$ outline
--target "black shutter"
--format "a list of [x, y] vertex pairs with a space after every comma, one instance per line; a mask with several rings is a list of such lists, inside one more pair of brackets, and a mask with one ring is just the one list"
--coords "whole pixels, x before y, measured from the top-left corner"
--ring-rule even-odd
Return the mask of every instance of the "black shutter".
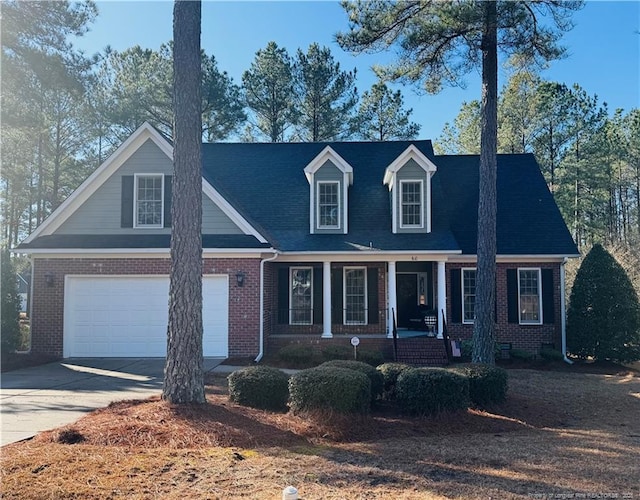
[[551, 269], [541, 269], [542, 281], [542, 298], [543, 320], [543, 324], [553, 324], [555, 320], [554, 297], [553, 270]]
[[379, 324], [379, 314], [378, 307], [379, 309], [378, 296], [378, 268], [367, 268], [367, 285], [368, 307], [368, 324]]
[[332, 324], [343, 324], [343, 268], [331, 269], [331, 288], [332, 302], [331, 306], [332, 310]]
[[323, 324], [323, 271], [321, 267], [313, 267], [313, 324]]
[[278, 269], [278, 288], [277, 295], [278, 299], [277, 308], [277, 316], [279, 324], [289, 324], [289, 269], [285, 267]]
[[508, 323], [519, 323], [518, 298], [518, 286], [517, 269], [507, 269], [507, 297], [508, 319]]
[[461, 278], [461, 269], [450, 269], [451, 293], [451, 319], [452, 323], [462, 323], [462, 301]]
[[121, 203], [121, 227], [125, 228], [129, 228], [133, 227], [133, 212], [134, 190], [134, 176], [122, 176]]
[[167, 228], [171, 227], [171, 211], [172, 189], [172, 176], [166, 175], [164, 178], [164, 227]]

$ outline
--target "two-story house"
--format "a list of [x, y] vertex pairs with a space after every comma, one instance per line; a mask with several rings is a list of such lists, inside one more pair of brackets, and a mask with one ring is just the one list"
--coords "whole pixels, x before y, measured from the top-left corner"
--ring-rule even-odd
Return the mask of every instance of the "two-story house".
[[[294, 341], [316, 348], [333, 343], [347, 343], [356, 334], [365, 348], [391, 352], [391, 333], [396, 325], [401, 334], [416, 331], [439, 335], [445, 327], [452, 339], [470, 338], [474, 319], [479, 156], [435, 156], [429, 140], [381, 142], [203, 144], [203, 284], [204, 356], [257, 357]], [[62, 357], [160, 357], [166, 354], [166, 338], [171, 211], [172, 145], [150, 125], [144, 124], [16, 249], [33, 257], [32, 350]], [[579, 254], [532, 155], [498, 155], [497, 278], [496, 332], [499, 340], [536, 353], [544, 344], [564, 347], [564, 262]]]

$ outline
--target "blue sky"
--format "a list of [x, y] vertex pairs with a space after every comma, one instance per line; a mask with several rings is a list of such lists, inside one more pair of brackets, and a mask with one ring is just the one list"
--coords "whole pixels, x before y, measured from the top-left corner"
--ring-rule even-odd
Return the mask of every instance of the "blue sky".
[[[372, 64], [391, 60], [393, 53], [353, 56], [343, 51], [334, 41], [335, 32], [347, 29], [347, 16], [337, 1], [220, 1], [204, 0], [202, 15], [202, 46], [208, 54], [216, 56], [219, 70], [228, 72], [236, 84], [241, 84], [241, 74], [249, 68], [256, 52], [272, 41], [286, 48], [292, 57], [300, 47], [305, 52], [313, 41], [330, 48], [333, 56], [343, 69], [358, 69], [357, 85], [360, 94], [376, 81], [370, 69]], [[611, 111], [617, 108], [629, 109], [640, 106], [640, 1], [588, 1], [585, 7], [574, 16], [575, 28], [562, 39], [568, 50], [568, 58], [550, 63], [550, 68], [541, 72], [544, 78], [568, 84], [579, 83], [590, 95], [597, 94], [601, 102], [607, 102]], [[74, 43], [88, 54], [100, 52], [108, 45], [119, 51], [135, 45], [155, 49], [172, 38], [172, 1], [105, 1], [97, 3], [100, 13], [90, 32]], [[421, 124], [420, 138], [435, 139], [440, 135], [443, 125], [455, 118], [462, 102], [480, 98], [479, 74], [468, 74], [466, 89], [447, 88], [437, 95], [418, 95], [412, 87], [402, 87], [406, 108], [413, 108], [412, 120]]]

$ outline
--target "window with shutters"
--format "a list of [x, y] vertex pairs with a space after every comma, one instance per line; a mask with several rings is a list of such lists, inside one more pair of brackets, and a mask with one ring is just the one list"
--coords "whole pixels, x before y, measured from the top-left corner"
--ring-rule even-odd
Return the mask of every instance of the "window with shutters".
[[293, 325], [309, 325], [313, 324], [313, 271], [311, 267], [292, 267], [290, 270], [290, 301], [289, 322]]
[[461, 288], [462, 292], [462, 317], [463, 323], [468, 324], [474, 323], [475, 317], [476, 280], [476, 269], [464, 268], [461, 273], [462, 284]]
[[518, 268], [518, 288], [519, 320], [520, 324], [542, 324], [542, 287], [541, 272], [540, 268]]
[[160, 174], [144, 175], [135, 175], [134, 198], [134, 220], [136, 228], [162, 228], [164, 223], [163, 219], [164, 209], [164, 176]]
[[367, 324], [367, 271], [365, 267], [344, 267], [344, 316], [343, 320], [345, 325], [363, 325]]

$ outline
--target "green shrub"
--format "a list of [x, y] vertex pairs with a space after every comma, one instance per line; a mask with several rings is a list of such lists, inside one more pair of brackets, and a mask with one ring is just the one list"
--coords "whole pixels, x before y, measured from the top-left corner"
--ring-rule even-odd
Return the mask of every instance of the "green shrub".
[[311, 346], [300, 344], [291, 344], [281, 348], [278, 352], [278, 358], [292, 368], [307, 368], [313, 365], [314, 359], [314, 354]]
[[377, 370], [383, 375], [383, 397], [386, 399], [395, 399], [395, 392], [398, 376], [404, 371], [411, 368], [411, 366], [403, 363], [393, 362], [378, 365]]
[[529, 361], [534, 359], [535, 355], [527, 351], [520, 349], [512, 349], [510, 352], [510, 357], [514, 359], [525, 361]]
[[19, 347], [20, 341], [20, 327], [19, 323], [20, 307], [20, 297], [17, 290], [16, 282], [16, 273], [8, 249], [0, 249], [0, 347], [3, 359], [10, 353], [15, 351]]
[[540, 352], [540, 357], [545, 360], [550, 361], [561, 361], [565, 358], [564, 357], [561, 351], [554, 349], [542, 349]]
[[336, 367], [322, 366], [297, 372], [289, 379], [290, 407], [294, 413], [316, 410], [331, 410], [343, 413], [366, 413], [370, 410], [371, 394], [371, 384], [369, 379], [364, 373], [349, 369]]
[[360, 348], [357, 352], [357, 360], [368, 364], [374, 367], [381, 365], [385, 361], [382, 352], [378, 351], [368, 350], [360, 350]]
[[371, 395], [372, 401], [383, 394], [384, 379], [382, 374], [370, 365], [360, 361], [350, 360], [333, 360], [321, 364], [320, 367], [341, 368], [358, 371], [365, 374], [370, 379], [371, 387]]
[[327, 345], [322, 350], [322, 356], [324, 360], [344, 360], [353, 359], [353, 348], [343, 345]]
[[396, 386], [396, 399], [401, 409], [408, 413], [420, 415], [431, 415], [446, 411], [453, 411], [465, 409], [469, 406], [469, 381], [467, 377], [454, 372], [439, 368], [412, 368], [402, 372], [399, 376]]
[[469, 390], [470, 400], [475, 404], [480, 406], [493, 403], [499, 403], [505, 400], [508, 387], [508, 376], [507, 371], [499, 367], [482, 364], [470, 364], [450, 368], [449, 370], [467, 377], [469, 381]]
[[631, 281], [623, 267], [600, 245], [596, 243], [584, 259], [575, 277], [568, 308], [566, 333], [569, 352], [583, 359], [592, 357], [597, 360], [607, 359], [622, 362], [632, 362], [640, 359], [640, 301]]
[[265, 366], [253, 366], [232, 372], [228, 377], [228, 385], [230, 400], [241, 405], [270, 410], [281, 411], [286, 410], [289, 395], [288, 390], [288, 376], [279, 369]]

